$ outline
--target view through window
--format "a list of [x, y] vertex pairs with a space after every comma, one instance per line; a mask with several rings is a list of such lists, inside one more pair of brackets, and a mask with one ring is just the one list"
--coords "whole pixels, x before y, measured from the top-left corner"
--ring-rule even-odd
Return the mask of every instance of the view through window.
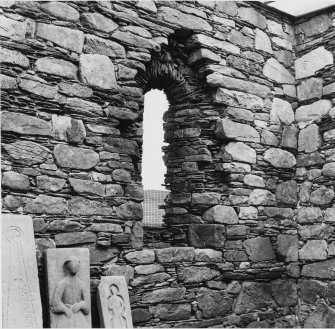
[[143, 134], [143, 146], [142, 169], [142, 175], [144, 191], [144, 196], [143, 209], [144, 215], [143, 224], [146, 226], [162, 226], [163, 220], [164, 210], [159, 208], [159, 206], [164, 204], [164, 200], [168, 193], [168, 192], [162, 184], [164, 184], [164, 176], [166, 172], [166, 167], [163, 160], [163, 155], [162, 146], [167, 145], [164, 141], [163, 116], [164, 112], [168, 110], [168, 102], [165, 93], [162, 91], [154, 89], [146, 93], [144, 101]]

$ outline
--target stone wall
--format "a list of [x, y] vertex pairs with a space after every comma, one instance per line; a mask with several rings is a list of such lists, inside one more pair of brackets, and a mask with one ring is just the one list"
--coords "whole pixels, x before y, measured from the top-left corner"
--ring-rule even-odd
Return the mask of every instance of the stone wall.
[[[2, 125], [2, 182], [3, 212], [28, 214], [33, 217], [43, 299], [45, 300], [43, 253], [47, 248], [86, 247], [90, 249], [93, 325], [99, 326], [95, 302], [96, 287], [102, 275], [125, 275], [129, 284], [134, 324], [141, 326], [169, 327], [262, 326], [290, 327], [314, 323], [321, 312], [327, 314], [326, 321], [333, 321], [335, 312], [328, 306], [334, 300], [332, 237], [334, 217], [334, 124], [333, 119], [334, 75], [331, 13], [296, 24], [296, 37], [289, 18], [249, 2], [200, 1], [184, 2], [164, 1], [20, 2], [8, 1], [3, 4], [0, 18]], [[162, 231], [142, 227], [141, 144], [144, 93], [153, 88], [164, 89], [171, 107], [164, 117], [165, 140], [170, 144], [164, 149], [167, 169], [166, 184], [171, 192], [166, 203], [166, 227]], [[316, 293], [325, 301], [317, 300]], [[321, 327], [328, 324], [316, 322]]]

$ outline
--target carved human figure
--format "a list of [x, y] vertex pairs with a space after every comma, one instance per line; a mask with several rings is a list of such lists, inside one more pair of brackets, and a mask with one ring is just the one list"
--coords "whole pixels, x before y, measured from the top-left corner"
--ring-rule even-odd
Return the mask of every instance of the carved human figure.
[[65, 276], [56, 286], [51, 305], [51, 311], [56, 314], [59, 314], [58, 319], [55, 324], [55, 327], [60, 328], [76, 327], [81, 328], [88, 327], [88, 322], [86, 316], [90, 313], [89, 304], [89, 297], [82, 280], [81, 281], [77, 275], [81, 263], [77, 257], [72, 256], [63, 264]]
[[119, 294], [119, 289], [116, 285], [112, 284], [109, 288], [110, 288], [110, 294], [107, 299], [108, 301], [108, 308], [110, 316], [110, 322], [111, 328], [127, 328], [125, 305], [123, 297]]

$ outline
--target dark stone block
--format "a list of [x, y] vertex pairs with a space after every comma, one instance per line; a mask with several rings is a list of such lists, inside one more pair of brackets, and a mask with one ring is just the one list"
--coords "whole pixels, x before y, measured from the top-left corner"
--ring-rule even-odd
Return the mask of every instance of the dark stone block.
[[224, 225], [208, 224], [191, 224], [189, 227], [188, 236], [189, 242], [191, 246], [198, 248], [223, 248], [226, 238], [225, 237], [225, 229]]

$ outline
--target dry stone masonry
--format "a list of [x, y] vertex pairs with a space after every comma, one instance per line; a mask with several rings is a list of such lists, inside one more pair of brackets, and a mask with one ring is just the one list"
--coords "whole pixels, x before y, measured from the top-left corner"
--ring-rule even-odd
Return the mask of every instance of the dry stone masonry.
[[[335, 13], [333, 9], [303, 17], [297, 21], [252, 2], [198, 1], [103, 1], [29, 2], [8, 0], [0, 3], [1, 83], [2, 118], [2, 213], [30, 215], [33, 219], [45, 327], [47, 320], [44, 255], [46, 250], [64, 248], [88, 248], [90, 255], [91, 310], [93, 327], [99, 327], [97, 288], [102, 276], [123, 276], [128, 286], [134, 326], [171, 327], [331, 327], [335, 320], [335, 231], [335, 86], [334, 57]], [[165, 227], [159, 231], [142, 227], [143, 188], [141, 182], [143, 99], [146, 92], [153, 88], [165, 90], [170, 106], [164, 116], [166, 177], [165, 183], [170, 192], [165, 205]]]

